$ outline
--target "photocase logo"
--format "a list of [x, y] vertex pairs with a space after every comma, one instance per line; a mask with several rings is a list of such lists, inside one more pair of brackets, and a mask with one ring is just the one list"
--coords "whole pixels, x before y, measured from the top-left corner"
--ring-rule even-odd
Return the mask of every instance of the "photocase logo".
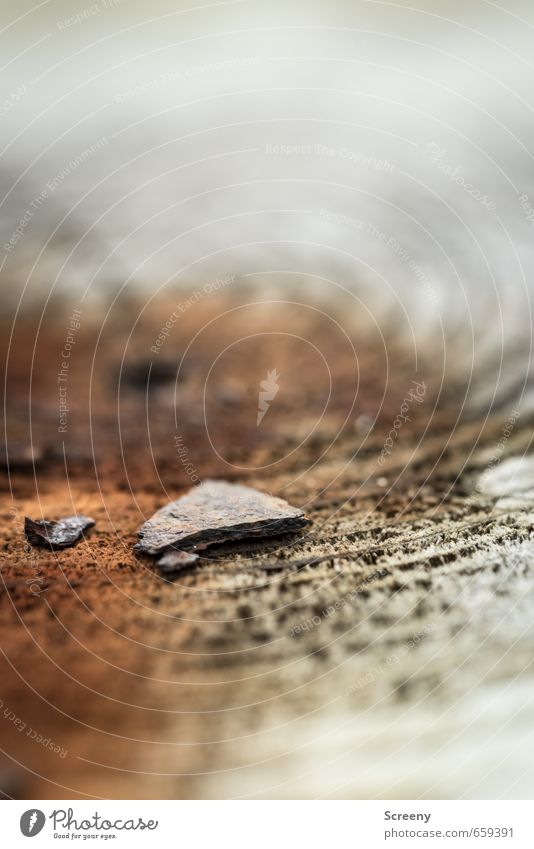
[[30, 809], [22, 814], [20, 821], [20, 829], [23, 835], [28, 837], [32, 837], [40, 833], [45, 824], [46, 818], [44, 813], [37, 809]]
[[260, 388], [258, 404], [257, 422], [257, 426], [259, 426], [270, 406], [270, 402], [272, 402], [276, 396], [279, 390], [278, 380], [280, 376], [276, 369], [267, 372], [267, 377], [260, 382]]

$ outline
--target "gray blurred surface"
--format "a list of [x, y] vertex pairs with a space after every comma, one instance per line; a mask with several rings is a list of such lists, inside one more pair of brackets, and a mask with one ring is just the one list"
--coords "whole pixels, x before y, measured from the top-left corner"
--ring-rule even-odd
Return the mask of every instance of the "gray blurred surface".
[[35, 212], [16, 245], [4, 254], [3, 278], [11, 296], [20, 294], [21, 288], [106, 293], [120, 286], [154, 288], [227, 274], [256, 275], [259, 290], [298, 273], [300, 285], [335, 291], [331, 280], [358, 290], [365, 305], [378, 314], [394, 305], [407, 308], [420, 330], [441, 315], [447, 325], [466, 322], [469, 309], [480, 316], [482, 300], [494, 314], [523, 321], [532, 266], [532, 226], [522, 196], [534, 204], [531, 46], [534, 20], [529, 3], [421, 3], [419, 10], [402, 4], [376, 2], [287, 4], [243, 1], [213, 4], [102, 2], [93, 5], [47, 2], [37, 7], [4, 4], [2, 99], [2, 133], [0, 225], [5, 246], [26, 211]]

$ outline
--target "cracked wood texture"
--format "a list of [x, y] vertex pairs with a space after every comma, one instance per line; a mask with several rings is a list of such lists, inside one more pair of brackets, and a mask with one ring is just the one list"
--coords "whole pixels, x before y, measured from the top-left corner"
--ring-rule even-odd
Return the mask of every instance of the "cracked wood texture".
[[[121, 297], [110, 312], [98, 304], [83, 309], [68, 370], [67, 431], [58, 432], [58, 375], [68, 319], [77, 303], [47, 303], [40, 327], [38, 313], [19, 316], [9, 350], [9, 327], [0, 338], [7, 364], [6, 472], [3, 478], [2, 541], [0, 779], [3, 795], [16, 798], [443, 797], [531, 797], [534, 782], [528, 744], [532, 723], [532, 514], [528, 493], [487, 494], [476, 486], [485, 469], [530, 451], [532, 418], [523, 406], [499, 449], [504, 427], [522, 392], [515, 351], [509, 351], [506, 391], [494, 393], [493, 364], [486, 355], [473, 371], [467, 338], [420, 333], [416, 344], [400, 316], [384, 315], [376, 326], [351, 302], [302, 304], [297, 292], [283, 303], [238, 290], [206, 296], [185, 311], [155, 354], [151, 349], [180, 297], [155, 296], [149, 306]], [[305, 511], [312, 524], [298, 534], [217, 545], [177, 577], [165, 575], [133, 551], [138, 527], [157, 509], [189, 489], [196, 477], [237, 481], [281, 497]], [[55, 519], [75, 513], [91, 515], [98, 523], [75, 548], [57, 552], [25, 548], [23, 517]], [[258, 426], [259, 385], [276, 368], [279, 387]]]

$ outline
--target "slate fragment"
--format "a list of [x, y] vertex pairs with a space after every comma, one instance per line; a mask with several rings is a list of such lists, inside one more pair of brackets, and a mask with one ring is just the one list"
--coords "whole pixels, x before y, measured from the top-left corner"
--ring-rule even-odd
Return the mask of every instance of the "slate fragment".
[[84, 515], [67, 517], [56, 521], [35, 521], [25, 516], [25, 534], [28, 540], [32, 545], [55, 550], [63, 549], [75, 545], [83, 535], [84, 531], [95, 525], [95, 520]]
[[177, 572], [183, 569], [193, 565], [199, 560], [199, 556], [195, 553], [171, 549], [161, 557], [157, 562], [158, 567], [160, 568], [162, 572], [169, 573]]
[[297, 531], [309, 523], [302, 510], [291, 506], [284, 500], [265, 494], [247, 486], [220, 481], [207, 480], [175, 501], [168, 504], [156, 512], [138, 531], [139, 541], [135, 547], [136, 552], [151, 555], [160, 555], [172, 547], [192, 551], [204, 549], [213, 544], [256, 537], [267, 537]]

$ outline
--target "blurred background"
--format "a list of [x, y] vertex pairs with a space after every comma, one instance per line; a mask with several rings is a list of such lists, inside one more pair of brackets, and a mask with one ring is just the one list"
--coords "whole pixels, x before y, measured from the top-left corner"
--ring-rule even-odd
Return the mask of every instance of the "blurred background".
[[[386, 2], [381, 0], [178, 2], [127, 0], [4, 0], [0, 16], [0, 216], [1, 354], [6, 363], [3, 543], [3, 715], [0, 719], [0, 792], [13, 797], [388, 797], [525, 796], [532, 795], [531, 706], [533, 516], [531, 318], [534, 263], [534, 8], [527, 0]], [[178, 432], [199, 475], [242, 480], [305, 507], [312, 521], [310, 536], [286, 550], [225, 551], [197, 572], [172, 583], [131, 555], [138, 527], [154, 510], [192, 484], [174, 441]], [[98, 519], [90, 540], [54, 556], [24, 549], [22, 517], [56, 518], [78, 511]], [[383, 468], [376, 461], [413, 381], [424, 381], [426, 393]], [[281, 372], [280, 394], [259, 431], [256, 422], [258, 383], [274, 368]], [[59, 756], [14, 732], [16, 718], [62, 748]], [[511, 487], [491, 470], [510, 455], [522, 482]], [[273, 558], [306, 562], [268, 583]], [[55, 375], [68, 371], [68, 410], [63, 413]], [[354, 605], [343, 602], [335, 618], [322, 612], [360, 587]], [[294, 628], [316, 617], [323, 623], [295, 640]], [[38, 574], [39, 593], [28, 590], [27, 574]], [[249, 557], [268, 566], [249, 576]], [[73, 351], [69, 367], [62, 366], [66, 341]], [[478, 490], [479, 474], [490, 471], [489, 484]]]
[[[104, 0], [91, 4], [51, 1], [35, 4], [5, 2], [2, 15], [2, 147], [0, 163], [3, 288], [10, 300], [58, 291], [107, 298], [120, 287], [154, 289], [230, 274], [250, 277], [258, 288], [279, 284], [281, 274], [299, 274], [301, 286], [333, 290], [329, 281], [355, 288], [374, 309], [407, 308], [422, 332], [441, 315], [446, 324], [463, 323], [471, 309], [499, 324], [501, 315], [521, 324], [526, 315], [532, 264], [533, 195], [531, 18], [529, 3], [460, 2], [411, 4], [373, 1], [293, 4], [247, 0], [201, 4]], [[23, 235], [8, 243], [24, 215]]]

